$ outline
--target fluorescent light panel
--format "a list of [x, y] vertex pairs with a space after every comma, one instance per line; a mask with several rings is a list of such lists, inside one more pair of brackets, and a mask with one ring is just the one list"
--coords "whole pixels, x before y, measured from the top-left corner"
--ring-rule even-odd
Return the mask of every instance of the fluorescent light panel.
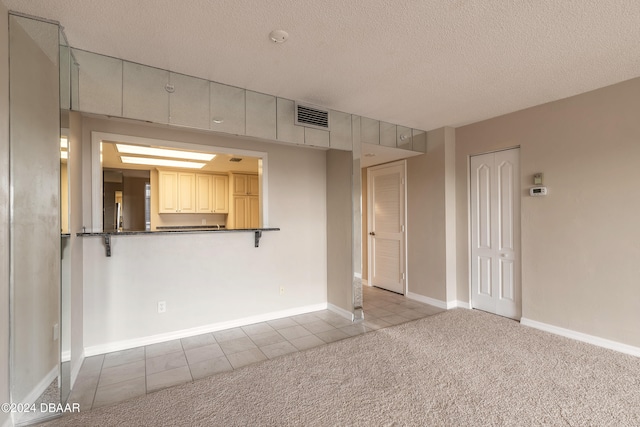
[[68, 159], [68, 152], [66, 151], [61, 151], [61, 159]]
[[212, 160], [216, 154], [212, 154], [175, 150], [140, 146], [120, 144], [115, 144], [118, 152], [126, 154], [131, 154], [148, 156], [152, 156], [172, 158], [191, 160], [208, 161]]
[[138, 157], [120, 156], [122, 163], [129, 164], [134, 164], [156, 166], [160, 166], [181, 168], [185, 168], [200, 169], [205, 166], [205, 163], [198, 163], [186, 161], [182, 161], [165, 159], [156, 159], [152, 158]]
[[68, 140], [66, 136], [62, 136], [60, 139], [60, 144], [61, 148], [68, 148]]

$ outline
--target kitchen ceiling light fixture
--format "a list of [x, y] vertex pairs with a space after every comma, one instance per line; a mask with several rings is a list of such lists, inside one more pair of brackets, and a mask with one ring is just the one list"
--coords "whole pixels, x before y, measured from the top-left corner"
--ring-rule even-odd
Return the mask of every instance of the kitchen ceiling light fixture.
[[125, 164], [133, 164], [153, 166], [159, 166], [170, 167], [183, 168], [200, 169], [204, 167], [206, 163], [198, 163], [194, 162], [152, 158], [138, 157], [120, 156], [121, 162]]
[[286, 31], [282, 30], [273, 30], [269, 35], [270, 40], [271, 40], [275, 43], [279, 44], [283, 43], [288, 39], [289, 35]]
[[176, 150], [130, 145], [120, 144], [115, 144], [118, 152], [126, 154], [134, 154], [139, 155], [163, 157], [189, 160], [210, 161], [215, 157], [215, 154], [211, 154]]

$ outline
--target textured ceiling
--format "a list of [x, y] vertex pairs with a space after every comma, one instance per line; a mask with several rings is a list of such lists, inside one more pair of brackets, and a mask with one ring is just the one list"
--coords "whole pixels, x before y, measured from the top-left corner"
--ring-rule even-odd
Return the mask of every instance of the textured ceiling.
[[[258, 91], [425, 130], [470, 123], [569, 96], [640, 76], [640, 1], [636, 0], [474, 0], [215, 0], [0, 0], [11, 10], [59, 21], [64, 27], [71, 46]], [[273, 44], [267, 36], [272, 29], [285, 29], [291, 36], [285, 44]]]

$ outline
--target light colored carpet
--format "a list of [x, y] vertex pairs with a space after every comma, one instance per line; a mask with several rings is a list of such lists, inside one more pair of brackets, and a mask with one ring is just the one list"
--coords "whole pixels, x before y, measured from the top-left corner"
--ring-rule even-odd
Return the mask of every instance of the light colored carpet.
[[514, 321], [472, 310], [457, 309], [423, 319], [293, 354], [155, 393], [112, 406], [62, 418], [45, 425], [50, 426], [405, 426], [499, 425], [640, 426], [640, 359], [528, 328]]

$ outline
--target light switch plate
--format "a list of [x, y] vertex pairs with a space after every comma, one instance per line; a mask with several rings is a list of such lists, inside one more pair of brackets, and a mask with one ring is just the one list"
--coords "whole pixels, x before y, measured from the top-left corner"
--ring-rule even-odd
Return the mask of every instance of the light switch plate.
[[533, 184], [539, 186], [543, 185], [543, 173], [535, 173], [533, 177]]

